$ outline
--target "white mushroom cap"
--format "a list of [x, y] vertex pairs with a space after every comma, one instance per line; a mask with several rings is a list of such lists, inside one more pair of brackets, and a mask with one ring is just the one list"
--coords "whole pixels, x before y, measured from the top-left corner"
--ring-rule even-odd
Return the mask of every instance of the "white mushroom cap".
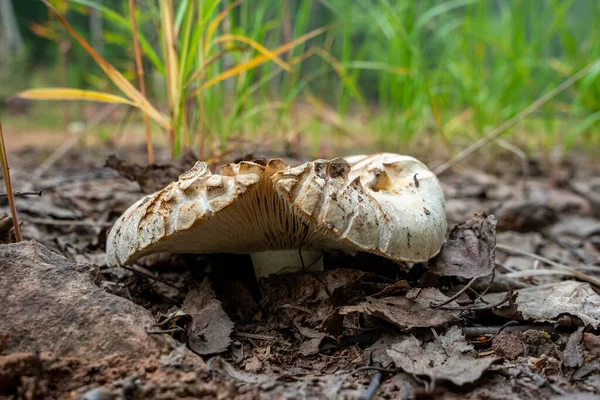
[[[110, 231], [107, 241], [107, 260], [109, 265], [126, 265], [147, 254], [158, 252], [187, 253], [252, 253], [257, 275], [264, 276], [289, 267], [296, 270], [302, 267], [299, 260], [309, 265], [315, 262], [313, 253], [304, 251], [333, 248], [366, 251], [398, 261], [426, 261], [438, 253], [445, 237], [446, 223], [443, 194], [435, 175], [420, 162], [412, 157], [383, 153], [370, 156], [354, 156], [344, 159], [318, 160], [295, 167], [285, 167], [281, 159], [270, 160], [266, 165], [250, 162], [225, 165], [218, 175], [210, 172], [206, 163], [200, 162], [162, 190], [138, 201], [121, 216]], [[277, 263], [271, 252], [281, 250], [285, 260]]]

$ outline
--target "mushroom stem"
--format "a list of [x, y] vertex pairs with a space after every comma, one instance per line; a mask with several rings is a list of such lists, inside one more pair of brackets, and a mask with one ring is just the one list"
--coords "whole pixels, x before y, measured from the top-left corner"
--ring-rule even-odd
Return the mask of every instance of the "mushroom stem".
[[294, 249], [290, 250], [263, 251], [250, 254], [257, 278], [267, 277], [272, 274], [285, 273], [292, 273], [304, 269], [307, 271], [323, 271], [323, 262], [320, 250], [303, 250]]

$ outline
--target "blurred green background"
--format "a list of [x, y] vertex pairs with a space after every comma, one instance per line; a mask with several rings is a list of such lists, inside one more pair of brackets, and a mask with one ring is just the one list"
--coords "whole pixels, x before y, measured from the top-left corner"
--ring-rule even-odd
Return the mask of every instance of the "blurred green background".
[[[296, 59], [292, 72], [281, 73], [281, 66], [271, 61], [212, 86], [201, 93], [205, 120], [189, 129], [204, 131], [210, 147], [223, 149], [232, 137], [289, 139], [294, 135], [302, 137], [310, 152], [317, 152], [324, 141], [349, 142], [397, 151], [408, 151], [424, 144], [454, 153], [515, 114], [600, 56], [600, 0], [247, 0], [229, 10], [217, 29], [219, 35], [234, 34], [250, 38], [271, 50], [323, 26], [328, 29], [280, 56], [286, 62]], [[0, 100], [28, 88], [65, 86], [119, 93], [91, 58], [50, 15], [44, 3], [33, 0], [3, 1], [1, 11]], [[567, 148], [598, 148], [600, 120], [600, 68], [594, 68], [585, 78], [543, 107], [508, 134], [514, 144], [529, 151], [547, 150], [557, 145]], [[52, 2], [80, 34], [133, 83], [137, 84], [127, 0], [73, 0]], [[144, 50], [144, 66], [150, 100], [160, 106], [168, 103], [161, 71], [161, 14], [159, 1], [137, 1], [138, 27], [154, 56]], [[76, 105], [69, 105], [71, 112], [65, 118], [46, 103], [35, 103], [23, 116], [4, 105], [0, 117], [24, 129], [28, 122], [52, 128], [81, 117]], [[256, 48], [224, 42], [215, 44], [216, 59], [203, 70], [206, 77], [215, 76], [258, 55]], [[184, 30], [190, 1], [207, 11], [204, 33], [212, 19], [234, 2], [225, 0], [173, 0], [175, 25]], [[203, 24], [199, 12], [191, 21], [192, 29]], [[140, 118], [140, 113], [133, 113], [132, 122]]]

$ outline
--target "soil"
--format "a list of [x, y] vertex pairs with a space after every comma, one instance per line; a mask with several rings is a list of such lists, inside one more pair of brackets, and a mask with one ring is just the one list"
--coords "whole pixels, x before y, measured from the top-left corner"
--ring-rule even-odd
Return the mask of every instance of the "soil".
[[[48, 152], [37, 148], [19, 148], [9, 153], [14, 190], [43, 193], [16, 198], [24, 241], [16, 244], [6, 216], [0, 221], [0, 317], [0, 399], [178, 399], [182, 398], [247, 399], [261, 398], [384, 399], [442, 398], [447, 399], [598, 398], [600, 389], [600, 165], [582, 157], [569, 157], [554, 162], [528, 160], [526, 165], [510, 161], [473, 161], [439, 177], [446, 195], [449, 238], [441, 255], [428, 264], [397, 264], [370, 254], [324, 253], [325, 272], [278, 275], [257, 282], [247, 255], [150, 255], [128, 269], [106, 266], [104, 249], [107, 231], [120, 214], [147, 192], [165, 184], [194, 164], [192, 155], [161, 168], [145, 168], [143, 146], [120, 150], [128, 159], [106, 161], [111, 152], [100, 147], [84, 150], [74, 148], [40, 171]], [[243, 149], [213, 159], [213, 171], [226, 162], [277, 154]], [[0, 198], [1, 213], [9, 214], [6, 198]]]

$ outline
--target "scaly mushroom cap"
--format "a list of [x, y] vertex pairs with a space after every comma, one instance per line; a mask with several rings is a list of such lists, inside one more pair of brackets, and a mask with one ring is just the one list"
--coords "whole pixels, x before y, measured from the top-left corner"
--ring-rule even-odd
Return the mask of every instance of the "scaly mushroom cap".
[[446, 228], [443, 194], [435, 175], [420, 162], [412, 157], [383, 153], [370, 156], [357, 156], [309, 162], [297, 167], [285, 167], [282, 160], [274, 159], [263, 165], [253, 162], [225, 165], [219, 174], [212, 174], [206, 163], [200, 162], [162, 190], [142, 199], [130, 207], [117, 221], [110, 231], [107, 241], [107, 260], [109, 265], [126, 265], [147, 254], [158, 252], [187, 253], [253, 253], [274, 250], [338, 248], [371, 252], [396, 261], [426, 261], [438, 253], [444, 240]]

